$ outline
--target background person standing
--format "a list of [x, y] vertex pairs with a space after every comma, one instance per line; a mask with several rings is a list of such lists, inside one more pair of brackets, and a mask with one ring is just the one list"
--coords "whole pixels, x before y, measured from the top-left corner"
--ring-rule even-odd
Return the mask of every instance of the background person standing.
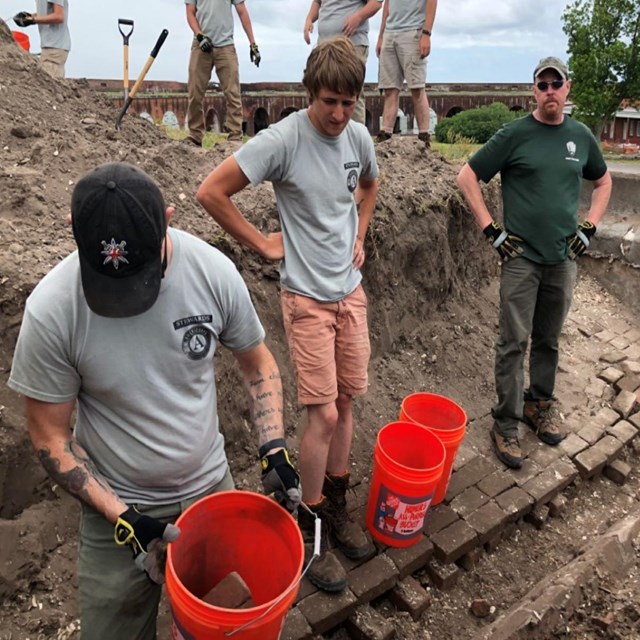
[[58, 78], [65, 78], [65, 65], [71, 46], [71, 41], [68, 26], [68, 0], [36, 0], [36, 13], [30, 13], [26, 11], [19, 12], [13, 19], [17, 26], [24, 27], [34, 25], [38, 26], [41, 43], [41, 52], [40, 61], [44, 69], [52, 76]]
[[415, 117], [419, 131], [418, 137], [430, 148], [429, 124], [430, 116], [429, 104], [425, 89], [427, 64], [427, 58], [431, 50], [431, 36], [437, 8], [437, 0], [385, 0], [376, 53], [379, 58], [379, 89], [384, 92], [383, 124], [376, 141], [380, 142], [390, 139], [393, 133], [399, 106], [399, 95], [405, 80], [411, 93]]
[[[347, 36], [354, 45], [358, 55], [366, 66], [369, 48], [369, 19], [379, 11], [383, 0], [312, 0], [310, 8], [304, 26], [304, 37], [307, 44], [311, 44], [310, 35], [313, 30], [313, 23], [318, 21], [318, 42], [341, 35]], [[361, 94], [351, 119], [356, 122], [366, 125], [366, 116], [364, 90]]]
[[[586, 126], [565, 115], [563, 111], [571, 86], [566, 65], [557, 57], [546, 57], [539, 62], [533, 73], [536, 108], [533, 113], [505, 125], [461, 169], [457, 181], [477, 222], [503, 262], [501, 273], [499, 335], [496, 343], [495, 382], [498, 399], [492, 410], [494, 423], [491, 434], [497, 457], [509, 467], [520, 468], [524, 459], [518, 437], [519, 420], [527, 423], [544, 443], [557, 446], [563, 438], [554, 404], [554, 392], [559, 352], [559, 337], [571, 304], [577, 269], [575, 259], [585, 251], [606, 209], [611, 191], [611, 180], [599, 144]], [[485, 203], [478, 180], [487, 182], [500, 172], [505, 226], [494, 220]], [[581, 224], [577, 223], [577, 211], [583, 178], [594, 182], [594, 187], [587, 217]], [[524, 391], [524, 358], [530, 338], [531, 344], [529, 363], [529, 387]]]
[[243, 119], [238, 59], [233, 40], [233, 17], [230, 6], [234, 6], [250, 44], [250, 60], [258, 67], [262, 58], [254, 37], [250, 17], [244, 0], [185, 0], [187, 21], [194, 34], [189, 63], [188, 82], [188, 120], [189, 134], [187, 141], [201, 147], [205, 129], [203, 106], [204, 96], [214, 67], [226, 100], [226, 114], [223, 130], [229, 134], [227, 140], [241, 142], [243, 133], [242, 126]]

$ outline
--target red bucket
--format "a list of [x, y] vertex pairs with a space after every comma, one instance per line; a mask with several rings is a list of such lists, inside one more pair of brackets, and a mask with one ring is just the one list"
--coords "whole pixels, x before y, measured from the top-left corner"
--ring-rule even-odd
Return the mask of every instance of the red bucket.
[[430, 393], [421, 392], [407, 395], [402, 402], [399, 419], [417, 423], [427, 428], [435, 434], [443, 442], [446, 452], [446, 458], [441, 479], [437, 488], [432, 504], [437, 505], [444, 499], [450, 478], [456, 453], [465, 433], [467, 418], [465, 411], [453, 401], [446, 397]]
[[25, 51], [30, 52], [30, 39], [28, 35], [22, 32], [16, 31], [12, 31], [13, 38]]
[[[230, 636], [237, 640], [277, 640], [280, 636], [286, 614], [296, 596], [304, 559], [304, 547], [300, 529], [291, 515], [274, 501], [262, 495], [246, 491], [226, 491], [213, 494], [196, 502], [179, 517], [176, 524], [181, 530], [180, 537], [168, 546], [166, 573], [166, 589], [173, 617], [172, 636], [173, 640], [224, 640]], [[200, 599], [233, 570], [246, 581], [256, 606], [244, 609], [229, 609], [213, 606]]]

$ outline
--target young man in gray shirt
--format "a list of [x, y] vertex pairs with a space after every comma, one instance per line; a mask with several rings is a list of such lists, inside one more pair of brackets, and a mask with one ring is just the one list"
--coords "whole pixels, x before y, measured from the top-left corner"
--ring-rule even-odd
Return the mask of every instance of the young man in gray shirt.
[[[231, 261], [202, 240], [167, 226], [174, 209], [165, 207], [159, 188], [144, 172], [124, 162], [99, 166], [76, 183], [71, 204], [73, 230], [78, 249], [47, 274], [27, 300], [8, 385], [25, 396], [27, 424], [35, 452], [54, 482], [80, 500], [82, 508], [79, 554], [81, 624], [83, 640], [118, 638], [154, 640], [163, 573], [162, 552], [181, 532], [172, 524], [184, 510], [202, 496], [234, 488], [217, 416], [214, 355], [219, 344], [231, 349], [238, 361], [258, 435], [264, 487], [293, 512], [300, 500], [299, 478], [288, 460], [284, 437], [281, 382], [276, 362], [264, 343], [264, 332], [243, 281]], [[75, 407], [78, 412], [72, 432], [71, 423]]]
[[[313, 30], [313, 25], [317, 20], [318, 26], [318, 42], [341, 35], [345, 35], [350, 39], [362, 61], [366, 66], [369, 49], [369, 19], [378, 12], [381, 7], [383, 0], [312, 0], [310, 8], [304, 26], [304, 37], [307, 44], [311, 44], [310, 35]], [[364, 96], [362, 92], [352, 116], [353, 121], [366, 125], [366, 113]]]
[[[365, 261], [364, 240], [375, 205], [378, 172], [372, 141], [364, 126], [350, 121], [364, 82], [365, 67], [348, 38], [341, 37], [319, 43], [309, 56], [303, 78], [311, 106], [289, 116], [260, 133], [218, 167], [202, 183], [196, 197], [212, 217], [236, 239], [269, 260], [280, 261], [283, 319], [298, 383], [298, 402], [306, 407], [307, 425], [301, 440], [299, 458], [303, 498], [310, 511], [300, 509], [298, 517], [305, 541], [306, 560], [311, 558], [315, 516], [322, 518], [324, 534], [329, 532], [344, 554], [353, 559], [367, 558], [374, 550], [360, 527], [347, 514], [345, 496], [349, 481], [349, 461], [353, 431], [352, 398], [367, 392], [367, 372], [370, 350], [367, 322], [367, 300], [361, 284], [361, 268]], [[249, 185], [266, 181], [273, 183], [282, 230], [265, 236], [234, 206], [231, 197]], [[312, 563], [307, 576], [317, 586], [328, 591], [341, 591], [347, 584], [345, 569], [328, 547], [329, 535], [323, 535], [321, 556]]]

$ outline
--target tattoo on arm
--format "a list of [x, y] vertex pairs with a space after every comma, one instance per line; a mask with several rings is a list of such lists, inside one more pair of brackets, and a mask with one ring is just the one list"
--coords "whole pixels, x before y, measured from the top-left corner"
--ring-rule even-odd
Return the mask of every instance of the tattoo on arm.
[[269, 372], [266, 378], [262, 371], [257, 370], [254, 377], [247, 382], [251, 399], [251, 412], [252, 420], [258, 432], [260, 442], [264, 442], [283, 433], [283, 413], [282, 404], [283, 398], [280, 373], [276, 371]]

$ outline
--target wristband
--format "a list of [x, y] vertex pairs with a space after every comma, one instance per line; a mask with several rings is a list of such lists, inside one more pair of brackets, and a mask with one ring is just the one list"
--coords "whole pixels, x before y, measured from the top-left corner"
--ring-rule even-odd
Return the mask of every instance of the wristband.
[[431, 36], [431, 31], [426, 29], [423, 29], [422, 32], [422, 34], [429, 36]]
[[277, 438], [264, 443], [259, 449], [259, 458], [262, 459], [266, 455], [269, 450], [280, 447], [287, 448], [287, 444], [285, 438]]

